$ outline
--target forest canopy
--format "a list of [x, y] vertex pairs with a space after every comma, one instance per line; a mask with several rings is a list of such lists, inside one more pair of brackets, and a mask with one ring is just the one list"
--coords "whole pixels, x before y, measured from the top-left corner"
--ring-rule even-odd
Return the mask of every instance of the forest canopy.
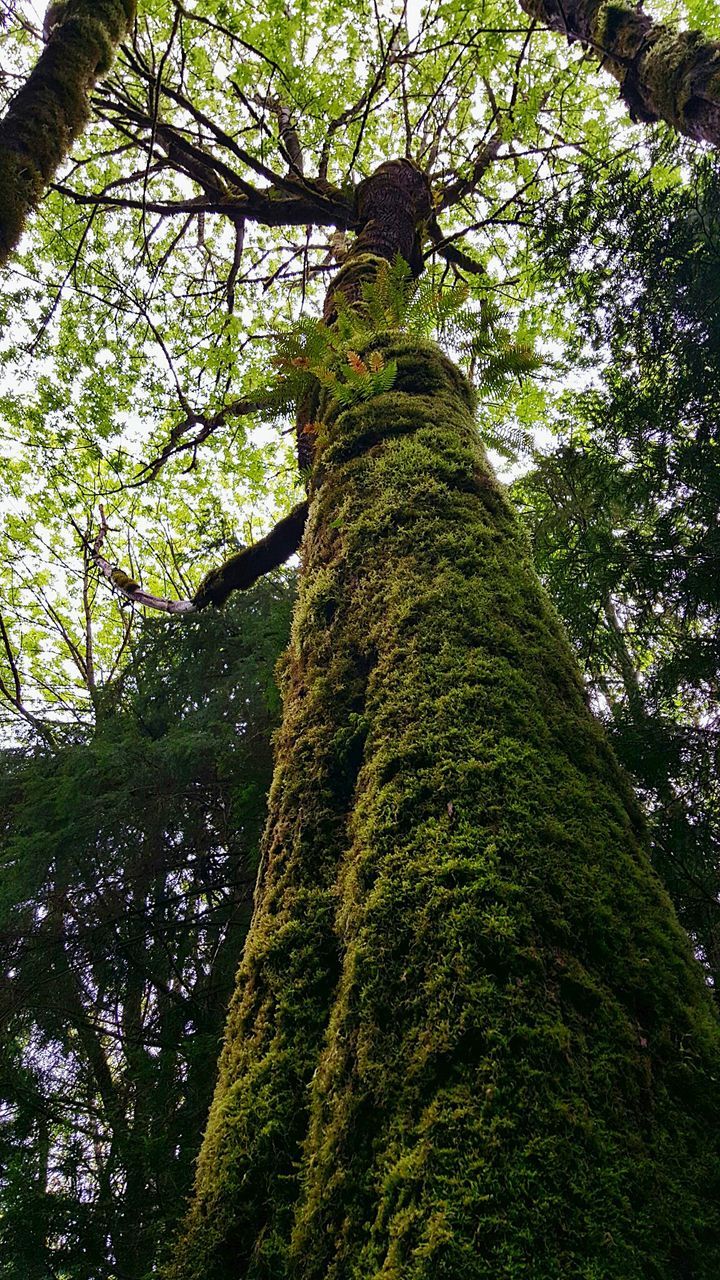
[[[88, 711], [95, 672], [84, 669], [87, 596], [91, 592], [97, 684], [111, 676], [130, 616], [83, 568], [83, 548], [97, 532], [101, 502], [111, 524], [106, 549], [126, 572], [162, 597], [192, 596], [204, 573], [241, 545], [254, 541], [301, 496], [291, 423], [275, 371], [280, 336], [314, 313], [344, 248], [348, 193], [382, 158], [407, 151], [434, 182], [436, 210], [424, 249], [426, 272], [440, 288], [461, 287], [471, 310], [483, 308], [513, 344], [535, 353], [539, 366], [523, 381], [488, 363], [488, 343], [465, 356], [484, 388], [481, 428], [488, 443], [527, 466], [534, 450], [549, 451], [573, 400], [558, 405], [573, 371], [600, 376], [609, 355], [597, 333], [588, 336], [575, 280], [558, 258], [572, 254], [567, 233], [560, 254], [547, 246], [548, 226], [560, 227], [584, 190], [643, 190], [655, 208], [702, 199], [703, 174], [694, 174], [695, 152], [668, 132], [632, 126], [610, 82], [580, 53], [507, 6], [431, 6], [425, 11], [350, 15], [303, 5], [291, 20], [270, 6], [249, 20], [241, 6], [146, 4], [131, 39], [95, 94], [92, 119], [32, 221], [23, 249], [7, 269], [3, 293], [4, 615], [10, 654], [17, 654], [24, 712], [67, 721]], [[4, 19], [3, 44], [8, 99], [42, 47], [35, 10], [11, 6]], [[612, 290], [622, 296], [629, 267], [618, 228]], [[288, 145], [301, 145], [308, 195], [300, 195]], [[716, 14], [698, 5], [690, 16], [711, 35]], [[445, 341], [462, 357], [463, 339], [449, 314]], [[18, 700], [3, 699], [3, 715], [20, 730]], [[589, 245], [581, 274], [592, 278], [590, 262], [601, 250]], [[699, 216], [699, 238], [710, 230]], [[427, 329], [437, 328], [428, 305]]]

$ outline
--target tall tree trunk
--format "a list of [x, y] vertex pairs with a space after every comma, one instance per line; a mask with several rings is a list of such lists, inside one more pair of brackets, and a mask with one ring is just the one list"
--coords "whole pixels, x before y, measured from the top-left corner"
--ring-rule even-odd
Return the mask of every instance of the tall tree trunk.
[[0, 125], [0, 266], [6, 261], [19, 239], [29, 213], [37, 206], [48, 184], [87, 121], [89, 113], [89, 96], [99, 77], [109, 70], [116, 48], [127, 33], [134, 18], [135, 0], [67, 0], [49, 7], [46, 22], [47, 46], [25, 84], [12, 100]]
[[570, 43], [578, 41], [595, 54], [620, 83], [620, 93], [629, 109], [632, 119], [647, 122], [664, 121], [688, 137], [720, 147], [720, 42], [707, 39], [701, 31], [683, 32], [653, 20], [640, 6], [609, 0], [520, 0], [522, 8], [530, 15], [565, 35]]
[[[256, 907], [228, 1025], [218, 1086], [198, 1170], [196, 1198], [170, 1274], [177, 1280], [481, 1280], [642, 1280], [712, 1280], [720, 1263], [717, 1186], [718, 1028], [699, 968], [648, 861], [641, 819], [600, 728], [591, 715], [568, 642], [534, 572], [524, 534], [485, 457], [473, 422], [473, 391], [436, 346], [386, 334], [377, 344], [399, 363], [395, 387], [360, 406], [327, 412], [318, 434], [299, 599], [284, 674], [284, 709]], [[363, 189], [365, 227], [335, 286], [344, 290], [379, 257], [394, 254], [392, 226], [404, 231], [404, 256], [412, 256], [428, 198], [415, 171], [403, 162], [380, 169]]]

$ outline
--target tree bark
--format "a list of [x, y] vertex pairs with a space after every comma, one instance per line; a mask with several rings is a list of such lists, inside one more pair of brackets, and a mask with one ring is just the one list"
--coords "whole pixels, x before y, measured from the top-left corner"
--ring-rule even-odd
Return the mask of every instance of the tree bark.
[[580, 41], [584, 47], [594, 52], [619, 82], [621, 94], [634, 121], [654, 122], [662, 120], [692, 139], [720, 146], [720, 42], [707, 39], [701, 31], [682, 32], [653, 20], [641, 7], [610, 0], [519, 0], [525, 12], [566, 36], [569, 43]]
[[[254, 916], [228, 1024], [219, 1081], [198, 1169], [195, 1201], [169, 1273], [176, 1280], [520, 1280], [681, 1280], [714, 1280], [720, 1261], [717, 1167], [719, 1031], [699, 967], [649, 864], [643, 827], [627, 784], [588, 706], [570, 646], [534, 571], [524, 535], [486, 460], [473, 420], [473, 393], [458, 369], [434, 346], [394, 334], [375, 341], [399, 366], [394, 389], [342, 412], [329, 407], [318, 431], [298, 605], [284, 671], [284, 712]], [[369, 251], [362, 234], [335, 287], [343, 287], [378, 249], [389, 258], [391, 215]], [[424, 217], [418, 198], [411, 221]]]
[[99, 77], [108, 71], [116, 48], [127, 33], [134, 18], [135, 0], [68, 0], [50, 7], [46, 22], [47, 45], [26, 83], [13, 98], [0, 125], [0, 266], [4, 264], [18, 241], [29, 213], [37, 206], [47, 186], [89, 117], [89, 96]]

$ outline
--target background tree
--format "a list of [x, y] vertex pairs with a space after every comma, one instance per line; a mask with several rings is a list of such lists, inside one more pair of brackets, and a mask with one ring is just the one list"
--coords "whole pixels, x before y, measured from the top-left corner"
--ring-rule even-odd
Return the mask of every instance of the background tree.
[[525, 11], [566, 36], [569, 42], [579, 41], [620, 83], [620, 91], [633, 119], [652, 123], [662, 119], [690, 138], [720, 145], [720, 42], [707, 38], [701, 30], [680, 31], [674, 26], [653, 19], [642, 7], [611, 3], [606, 0], [577, 0], [565, 6], [555, 0], [520, 0]]
[[2, 775], [2, 995], [0, 1235], [3, 1275], [94, 1280], [118, 1275], [140, 1279], [152, 1271], [158, 1248], [182, 1211], [214, 1083], [213, 1067], [250, 911], [258, 840], [271, 773], [270, 729], [279, 708], [271, 671], [287, 635], [290, 596], [285, 582], [269, 580], [226, 610], [176, 628], [147, 628], [118, 680], [103, 691], [99, 724], [51, 752], [5, 751]]
[[[635, 810], [586, 710], [568, 651], [530, 569], [513, 517], [478, 451], [464, 379], [421, 335], [435, 321], [451, 350], [470, 334], [468, 363], [480, 386], [486, 439], [521, 444], [544, 410], [538, 387], [515, 389], [511, 361], [568, 333], [565, 299], [535, 273], [538, 220], [577, 178], [577, 155], [591, 154], [598, 183], [638, 135], [610, 124], [602, 92], [541, 32], [498, 4], [477, 19], [462, 6], [341, 15], [331, 9], [255, 12], [157, 3], [98, 101], [99, 122], [36, 224], [36, 242], [9, 278], [7, 376], [33, 351], [39, 379], [5, 404], [13, 439], [8, 536], [22, 552], [19, 571], [7, 567], [9, 706], [41, 696], [47, 632], [27, 622], [30, 601], [47, 601], [82, 659], [53, 593], [77, 593], [91, 568], [75, 579], [72, 555], [94, 543], [88, 517], [103, 496], [112, 528], [105, 548], [138, 580], [162, 595], [190, 586], [242, 524], [236, 493], [262, 494], [271, 420], [283, 407], [276, 374], [268, 378], [268, 334], [292, 324], [280, 347], [282, 387], [302, 383], [299, 456], [315, 502], [304, 553], [304, 581], [286, 673], [287, 717], [274, 793], [268, 867], [226, 1052], [224, 1079], [206, 1146], [193, 1222], [176, 1267], [183, 1274], [284, 1274], [302, 1257], [305, 1274], [511, 1274], [531, 1262], [538, 1274], [711, 1275], [718, 1259], [708, 1141], [716, 1038], [701, 985], [640, 852]], [[399, 254], [431, 277], [424, 328], [412, 318], [414, 301], [362, 293], [378, 266]], [[342, 260], [326, 309], [339, 342], [297, 315], [314, 307]], [[288, 454], [274, 455], [275, 506], [297, 498]], [[464, 274], [463, 312], [434, 298], [457, 272]], [[65, 573], [44, 581], [39, 538]], [[48, 478], [50, 500], [35, 497], [38, 466]], [[403, 848], [412, 877], [382, 851]], [[129, 548], [117, 540], [122, 524], [136, 531]]]
[[703, 161], [685, 183], [668, 171], [669, 184], [659, 191], [623, 172], [598, 194], [591, 175], [569, 205], [543, 225], [549, 248], [543, 270], [570, 276], [583, 320], [573, 340], [576, 357], [591, 368], [598, 348], [608, 349], [610, 361], [599, 385], [563, 396], [558, 405], [558, 447], [515, 487], [533, 522], [535, 557], [571, 632], [596, 705], [609, 717], [614, 747], [641, 787], [651, 819], [655, 863], [669, 887], [681, 917], [707, 962], [718, 992], [720, 939], [717, 703], [720, 672], [717, 515], [719, 494], [717, 405], [720, 383], [718, 174], [716, 166]]
[[135, 0], [63, 0], [48, 7], [42, 34], [47, 46], [26, 82], [16, 92], [0, 125], [0, 263], [4, 262], [18, 241], [29, 212], [36, 207], [47, 186], [89, 116], [89, 96], [98, 78], [109, 70], [116, 48], [128, 31], [135, 14]]

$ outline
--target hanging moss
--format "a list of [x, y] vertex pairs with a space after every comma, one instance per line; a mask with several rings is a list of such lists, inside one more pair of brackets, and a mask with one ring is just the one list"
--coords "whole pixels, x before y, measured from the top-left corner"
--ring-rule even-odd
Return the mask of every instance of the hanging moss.
[[228, 1025], [219, 1084], [198, 1169], [196, 1198], [171, 1270], [173, 1280], [594, 1280], [714, 1280], [720, 1269], [718, 1189], [719, 1031], [699, 968], [647, 858], [645, 838], [634, 801], [586, 701], [569, 643], [534, 573], [524, 535], [484, 456], [472, 418], [472, 392], [456, 369], [434, 346], [387, 338], [383, 350], [399, 364], [394, 389], [342, 412], [327, 412], [318, 434], [300, 593], [284, 675], [284, 711], [255, 916]]
[[0, 126], [0, 265], [5, 261], [21, 235], [28, 213], [36, 206], [53, 175], [87, 121], [89, 110], [89, 95], [98, 79], [110, 69], [115, 49], [127, 33], [134, 17], [135, 0], [68, 0], [65, 4], [53, 6], [47, 46], [28, 80], [12, 101]]

